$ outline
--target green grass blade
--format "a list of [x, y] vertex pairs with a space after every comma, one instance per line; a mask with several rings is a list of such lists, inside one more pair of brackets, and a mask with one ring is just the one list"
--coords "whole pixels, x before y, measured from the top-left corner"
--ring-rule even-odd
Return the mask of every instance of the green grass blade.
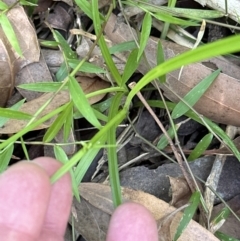
[[109, 48], [110, 55], [111, 54], [113, 54], [125, 51], [129, 51], [134, 49], [138, 47], [137, 46], [135, 42], [136, 41], [130, 41], [126, 42], [123, 42], [115, 45]]
[[152, 14], [155, 18], [166, 23], [179, 25], [188, 26], [198, 26], [201, 24], [191, 21], [183, 20], [172, 16], [164, 13], [154, 13], [156, 14]]
[[71, 97], [75, 105], [78, 110], [84, 117], [88, 121], [94, 126], [99, 129], [101, 128], [101, 124], [100, 123], [96, 117], [91, 106], [90, 105], [82, 89], [79, 84], [74, 77], [70, 76], [69, 77], [69, 89]]
[[229, 208], [228, 207], [224, 207], [215, 217], [211, 222], [210, 224], [210, 228], [214, 233], [216, 230], [217, 227], [217, 230], [222, 226], [231, 213]]
[[[165, 22], [163, 28], [163, 30], [161, 32], [161, 37], [159, 38], [163, 39], [167, 39], [166, 38], [170, 25], [170, 23], [169, 22]], [[175, 7], [176, 4], [176, 0], [172, 0], [168, 1], [168, 7]]]
[[200, 202], [201, 193], [199, 191], [195, 191], [197, 192], [193, 193], [189, 201], [190, 203], [190, 204], [184, 211], [183, 215], [181, 219], [174, 237], [173, 241], [176, 241], [181, 235], [186, 228], [195, 213], [198, 206]]
[[[14, 110], [18, 110], [24, 103], [26, 99], [22, 99], [24, 100], [21, 100], [12, 106], [7, 109]], [[0, 128], [4, 126], [7, 121], [9, 120], [8, 118], [0, 117]]]
[[192, 161], [196, 159], [203, 154], [206, 149], [207, 149], [211, 142], [213, 137], [213, 134], [211, 133], [209, 133], [203, 137], [196, 146], [187, 159], [188, 161]]
[[0, 153], [0, 173], [1, 173], [6, 170], [9, 164], [10, 160], [11, 159], [14, 148], [14, 147], [13, 143], [12, 143], [3, 150]]
[[84, 0], [75, 0], [75, 2], [78, 6], [84, 13], [85, 14], [91, 19], [93, 18], [92, 15], [92, 7], [90, 3], [88, 2], [90, 1]]
[[[107, 134], [107, 144], [110, 146], [107, 148], [108, 154], [108, 163], [109, 177], [111, 186], [113, 203], [115, 207], [116, 207], [122, 203], [121, 190], [120, 185], [120, 181], [118, 167], [118, 160], [116, 146], [117, 148], [116, 139], [116, 130], [117, 126], [113, 125], [110, 129]], [[110, 107], [109, 114], [109, 121], [112, 119], [117, 115], [119, 106], [120, 106], [121, 100], [123, 93], [119, 93], [114, 96], [112, 104]]]
[[[22, 84], [16, 87], [18, 87], [19, 88], [34, 91], [47, 93], [45, 92], [54, 92], [58, 91], [58, 90], [62, 85], [62, 83], [58, 82], [36, 82], [34, 83]], [[66, 90], [69, 88], [66, 86], [64, 86], [62, 90]]]
[[68, 139], [71, 131], [73, 127], [73, 109], [72, 107], [69, 111], [69, 113], [66, 117], [65, 122], [63, 128], [64, 128], [63, 133], [64, 141], [66, 142]]
[[57, 134], [58, 133], [65, 122], [68, 115], [70, 115], [70, 114], [72, 110], [73, 104], [74, 103], [70, 102], [65, 106], [65, 109], [59, 115], [53, 123], [48, 129], [43, 138], [43, 142], [50, 142]]
[[0, 1], [0, 10], [7, 10], [8, 9], [8, 5], [2, 1]]
[[190, 91], [185, 95], [183, 99], [188, 103], [188, 106], [182, 101], [179, 102], [174, 109], [171, 115], [173, 119], [179, 118], [180, 117], [186, 113], [190, 108], [189, 107], [190, 106], [194, 106], [196, 103], [202, 96], [210, 86], [220, 73], [220, 70], [218, 69], [202, 80]]
[[136, 49], [132, 51], [128, 57], [124, 70], [122, 77], [122, 81], [125, 83], [127, 82], [132, 75], [136, 70], [139, 64], [139, 63], [138, 59], [137, 61], [138, 49]]
[[0, 23], [5, 34], [9, 42], [13, 48], [20, 57], [23, 57], [22, 51], [18, 42], [18, 40], [13, 28], [10, 22], [5, 14], [1, 14], [0, 17]]
[[54, 30], [52, 30], [52, 31], [54, 38], [58, 43], [63, 53], [67, 60], [68, 59], [77, 59], [77, 55], [76, 52], [73, 51], [67, 42], [64, 38], [58, 31]]
[[[159, 65], [163, 63], [164, 63], [165, 60], [164, 51], [161, 41], [159, 39], [157, 47], [157, 65]], [[166, 75], [163, 75], [158, 78], [158, 80], [161, 82], [159, 83], [164, 83], [166, 80]]]
[[143, 20], [141, 33], [140, 38], [139, 49], [137, 57], [137, 61], [138, 63], [143, 53], [148, 41], [150, 34], [152, 26], [152, 19], [151, 14], [147, 12], [145, 15]]
[[[60, 161], [60, 162], [64, 164], [68, 162], [69, 160], [66, 154], [62, 148], [58, 146], [54, 146], [54, 152], [56, 159]], [[79, 202], [80, 202], [80, 197], [78, 189], [78, 185], [74, 177], [74, 174], [72, 170], [70, 170], [70, 173], [72, 181], [72, 190], [74, 195]]]
[[[78, 185], [80, 184], [83, 178], [90, 166], [92, 162], [100, 150], [102, 148], [98, 147], [94, 147], [96, 148], [92, 148], [86, 152], [79, 162], [74, 172], [74, 174], [76, 181]], [[99, 140], [99, 144], [102, 145], [104, 144], [106, 140], [106, 136], [104, 136]]]
[[[164, 134], [163, 134], [158, 143], [157, 142], [157, 147], [159, 150], [163, 150], [168, 144], [169, 143], [168, 140]], [[176, 129], [174, 132], [174, 130], [171, 126], [167, 132], [170, 138], [172, 139], [174, 138], [174, 134], [176, 133], [177, 129], [177, 125], [175, 125], [175, 129]]]
[[230, 37], [208, 44], [186, 52], [168, 60], [152, 69], [147, 73], [144, 76], [135, 86], [130, 92], [126, 100], [125, 104], [125, 108], [129, 108], [132, 98], [145, 86], [153, 80], [163, 75], [179, 68], [184, 65], [185, 65], [213, 57], [239, 51], [240, 47], [239, 43], [240, 41], [240, 36], [238, 35], [236, 36]]
[[32, 115], [22, 112], [6, 108], [1, 108], [0, 106], [0, 117], [2, 117], [12, 119], [24, 120], [28, 120], [32, 118]]
[[240, 239], [237, 239], [230, 236], [226, 234], [222, 233], [218, 231], [215, 233], [215, 235], [219, 240], [224, 241], [240, 241]]
[[106, 64], [118, 86], [124, 86], [124, 84], [121, 77], [119, 72], [114, 63], [109, 52], [109, 50], [104, 38], [100, 31], [102, 28], [99, 14], [98, 5], [98, 0], [92, 0], [92, 14], [95, 33], [98, 37], [100, 33], [101, 35], [101, 36], [98, 43], [102, 53], [102, 55], [106, 63]]
[[[105, 72], [107, 71], [102, 68], [93, 64], [86, 62], [84, 62], [81, 66], [79, 70], [80, 71], [88, 73], [107, 73]], [[75, 68], [76, 68], [81, 61], [82, 60], [74, 59], [68, 59], [68, 63], [70, 67], [74, 69]]]

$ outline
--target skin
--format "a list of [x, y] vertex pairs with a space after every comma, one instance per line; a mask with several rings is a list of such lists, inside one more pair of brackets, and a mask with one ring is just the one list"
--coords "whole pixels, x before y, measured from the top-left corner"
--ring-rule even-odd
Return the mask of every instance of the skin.
[[[71, 206], [72, 200], [71, 179], [69, 174], [66, 174], [53, 185], [50, 184], [50, 177], [55, 171], [61, 167], [60, 163], [54, 159], [46, 157], [41, 157], [30, 162], [24, 161], [12, 166], [0, 176], [0, 236], [2, 241], [44, 241], [63, 241]], [[107, 236], [107, 241], [133, 241], [137, 240], [146, 241], [153, 241], [158, 240], [157, 235], [157, 227], [153, 217], [143, 206], [135, 203], [125, 203], [116, 209], [111, 219]]]

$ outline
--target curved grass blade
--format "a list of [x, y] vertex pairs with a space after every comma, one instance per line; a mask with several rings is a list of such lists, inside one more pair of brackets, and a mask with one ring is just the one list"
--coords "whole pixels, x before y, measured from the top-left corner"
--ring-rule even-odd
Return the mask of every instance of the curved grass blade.
[[128, 109], [129, 108], [132, 98], [145, 86], [153, 80], [163, 75], [179, 68], [182, 66], [215, 56], [227, 54], [234, 52], [240, 51], [240, 44], [239, 46], [240, 39], [240, 35], [235, 36], [226, 38], [197, 48], [186, 52], [168, 60], [152, 69], [142, 77], [142, 78], [135, 86], [130, 92], [127, 97], [124, 108]]
[[201, 156], [203, 152], [207, 149], [211, 142], [213, 137], [213, 134], [212, 133], [208, 133], [208, 134], [204, 136], [196, 146], [187, 159], [188, 161], [192, 161], [196, 159], [200, 156]]
[[178, 226], [176, 233], [175, 233], [173, 241], [176, 241], [181, 235], [191, 220], [196, 211], [197, 208], [200, 202], [201, 193], [198, 191], [197, 191], [193, 193], [189, 201], [190, 203], [190, 205], [184, 210], [183, 215]]
[[150, 35], [152, 24], [152, 18], [150, 13], [148, 12], [146, 12], [146, 13], [143, 20], [141, 33], [140, 38], [139, 49], [137, 57], [137, 61], [138, 63], [143, 53]]
[[220, 73], [220, 69], [218, 69], [205, 78], [200, 82], [190, 91], [185, 95], [183, 99], [190, 105], [188, 106], [182, 101], [179, 102], [175, 107], [171, 115], [173, 119], [175, 119], [180, 117], [183, 115], [190, 109], [189, 106], [191, 106], [191, 107], [196, 104], [196, 103], [206, 91], [217, 77]]

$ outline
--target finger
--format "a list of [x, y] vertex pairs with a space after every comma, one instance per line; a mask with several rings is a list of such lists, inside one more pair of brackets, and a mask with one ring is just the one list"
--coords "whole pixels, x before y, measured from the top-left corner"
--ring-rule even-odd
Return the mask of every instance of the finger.
[[44, 169], [34, 163], [23, 161], [11, 167], [0, 176], [0, 234], [1, 240], [24, 240], [26, 241], [35, 240], [39, 237], [45, 217], [48, 203], [50, 199], [51, 187], [49, 177]]
[[114, 212], [111, 218], [107, 235], [107, 241], [121, 241], [125, 240], [130, 241], [134, 241], [138, 240], [145, 241], [158, 241], [158, 235], [156, 222], [151, 214], [146, 208], [139, 204], [135, 203], [129, 203], [125, 203], [119, 206]]
[[[51, 195], [47, 212], [44, 225], [42, 234], [43, 236], [41, 240], [52, 240], [59, 240], [64, 236], [71, 208], [72, 198], [71, 179], [70, 174], [66, 174], [57, 181], [57, 182], [52, 185]], [[34, 160], [34, 162], [43, 167], [47, 172], [50, 178], [61, 166], [61, 163], [52, 158], [46, 157], [42, 157]]]

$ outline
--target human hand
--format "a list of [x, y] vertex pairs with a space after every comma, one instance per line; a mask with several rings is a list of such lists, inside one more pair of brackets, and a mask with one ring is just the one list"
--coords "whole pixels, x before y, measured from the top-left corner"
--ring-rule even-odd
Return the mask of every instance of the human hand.
[[[0, 176], [0, 235], [1, 241], [60, 241], [64, 240], [64, 235], [70, 211], [72, 199], [71, 180], [70, 175], [66, 174], [51, 186], [50, 181], [50, 177], [62, 165], [57, 161], [48, 157], [42, 157], [30, 162], [24, 161], [12, 166]], [[155, 221], [149, 212], [141, 205], [134, 203], [125, 203], [117, 208], [112, 216], [110, 223], [107, 237], [107, 241], [120, 241], [124, 240], [133, 241], [137, 240], [148, 241], [157, 241], [157, 229]]]

